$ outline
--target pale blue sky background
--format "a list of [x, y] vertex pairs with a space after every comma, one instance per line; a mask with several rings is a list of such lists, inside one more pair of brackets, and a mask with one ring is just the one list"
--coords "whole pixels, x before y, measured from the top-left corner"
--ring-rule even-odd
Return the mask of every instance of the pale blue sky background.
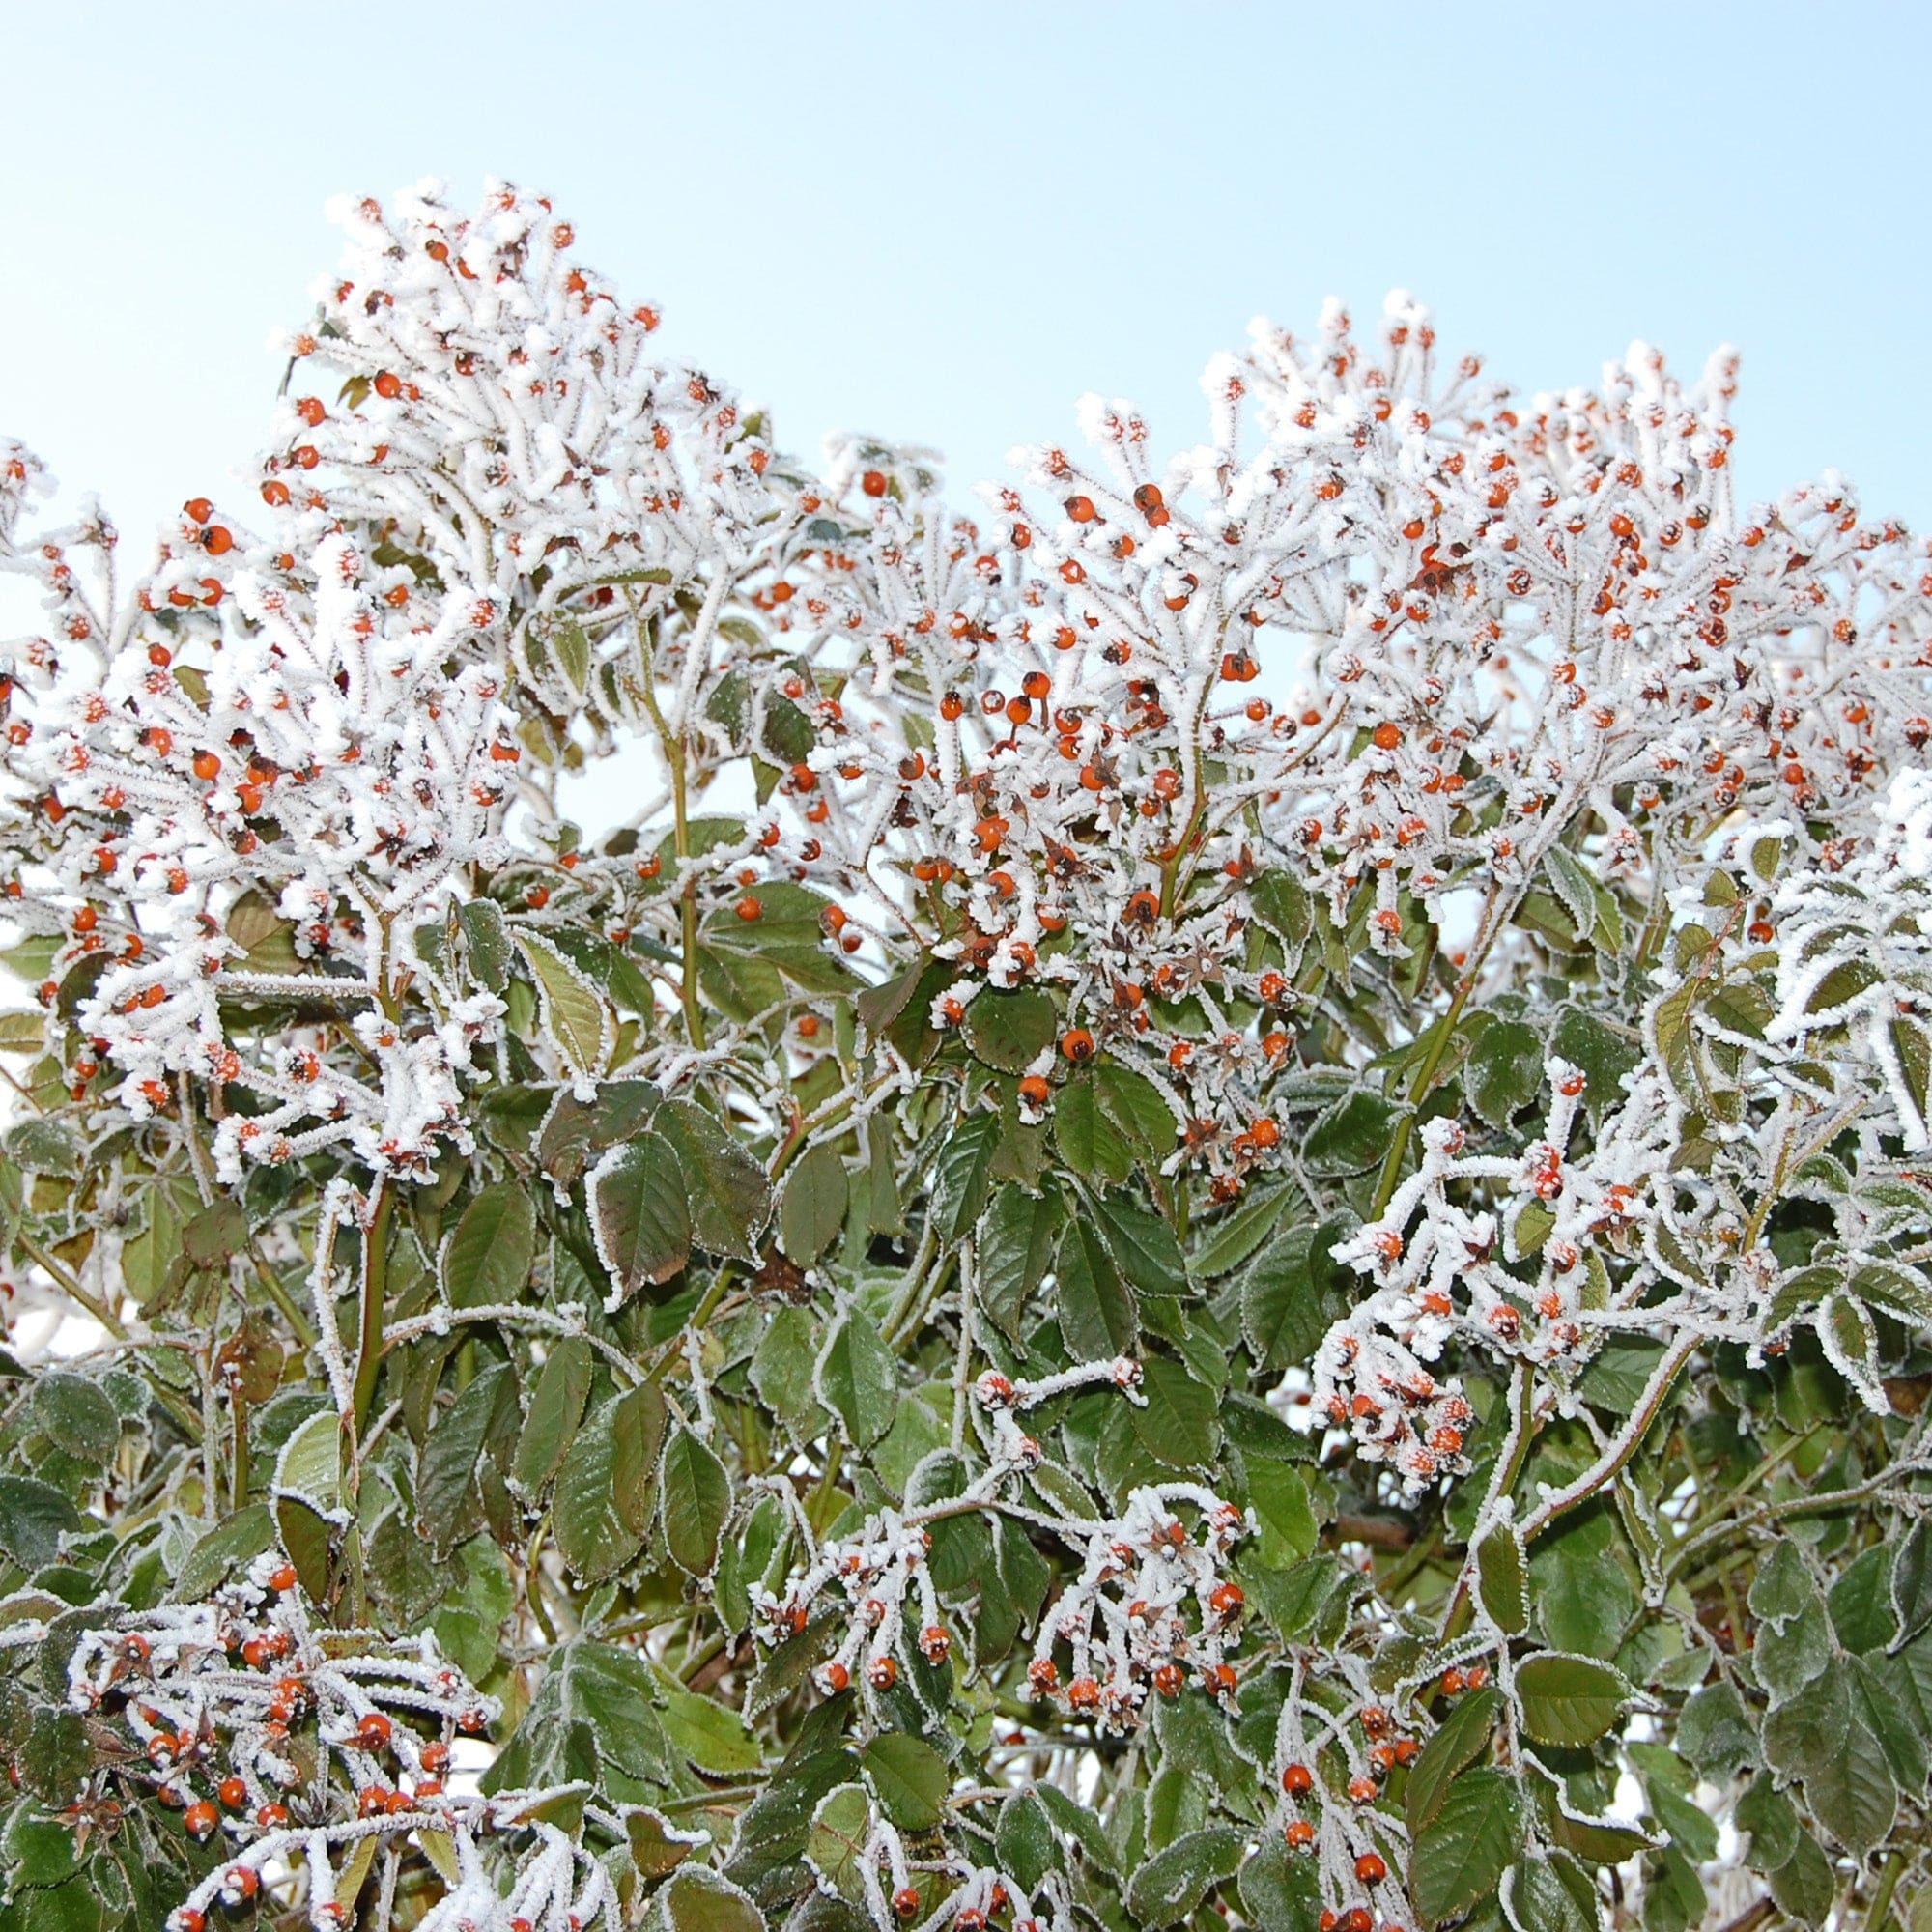
[[491, 172], [544, 187], [578, 224], [582, 252], [632, 296], [666, 303], [665, 344], [774, 407], [781, 440], [810, 452], [840, 425], [944, 446], [955, 497], [1023, 439], [1071, 433], [1072, 401], [1089, 387], [1140, 400], [1167, 446], [1200, 439], [1199, 367], [1261, 311], [1301, 328], [1334, 290], [1367, 319], [1396, 283], [1435, 304], [1445, 344], [1531, 387], [1597, 382], [1603, 361], [1642, 333], [1692, 370], [1724, 338], [1745, 349], [1739, 480], [1759, 496], [1833, 463], [1860, 480], [1868, 506], [1932, 525], [1927, 128], [1932, 122], [1932, 5], [1242, 6], [1197, 0], [1097, 6], [395, 4], [42, 4], [11, 8], [0, 103], [0, 426], [37, 445], [66, 484], [99, 487], [131, 539], [248, 454], [277, 378], [267, 332], [306, 314], [308, 286], [336, 260], [323, 200], [444, 173], [469, 197]]

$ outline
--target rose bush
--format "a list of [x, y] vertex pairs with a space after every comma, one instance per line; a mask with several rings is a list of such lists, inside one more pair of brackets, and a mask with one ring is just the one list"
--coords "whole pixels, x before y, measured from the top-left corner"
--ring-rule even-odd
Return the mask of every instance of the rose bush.
[[[1043, 445], [974, 521], [945, 509], [931, 453], [846, 439], [814, 474], [713, 377], [654, 358], [658, 315], [601, 283], [546, 200], [501, 186], [464, 215], [435, 188], [345, 207], [349, 258], [301, 331], [254, 472], [186, 505], [137, 573], [101, 511], [37, 527], [38, 460], [0, 444], [0, 558], [45, 601], [9, 668], [0, 880], [26, 1002], [0, 1019], [14, 1095], [0, 1181], [10, 1296], [0, 1492], [4, 1919], [25, 1932], [278, 1921], [506, 1932], [1154, 1928], [1224, 1916], [1273, 1932], [1448, 1924], [1562, 1932], [1901, 1912], [1922, 1879], [1932, 1723], [1932, 555], [1832, 475], [1761, 506], [1732, 500], [1731, 356], [1687, 388], [1641, 344], [1594, 389], [1526, 400], [1439, 352], [1428, 313], [1398, 295], [1370, 341], [1334, 306], [1305, 341], [1266, 325], [1206, 374], [1209, 441], [1162, 464], [1128, 406], [1088, 402], [1084, 453]], [[576, 775], [619, 756], [638, 810], [616, 829], [573, 823]]]

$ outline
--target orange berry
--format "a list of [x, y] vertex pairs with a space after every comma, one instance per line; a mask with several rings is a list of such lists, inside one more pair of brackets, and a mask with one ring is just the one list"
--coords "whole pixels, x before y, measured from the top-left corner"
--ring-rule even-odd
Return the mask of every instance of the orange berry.
[[755, 922], [761, 918], [763, 909], [760, 899], [749, 895], [737, 903], [735, 910], [737, 917], [742, 921], [749, 923]]
[[1093, 1035], [1088, 1030], [1076, 1028], [1064, 1035], [1061, 1044], [1064, 1056], [1076, 1064], [1083, 1063], [1092, 1058], [1095, 1050], [1095, 1044]]

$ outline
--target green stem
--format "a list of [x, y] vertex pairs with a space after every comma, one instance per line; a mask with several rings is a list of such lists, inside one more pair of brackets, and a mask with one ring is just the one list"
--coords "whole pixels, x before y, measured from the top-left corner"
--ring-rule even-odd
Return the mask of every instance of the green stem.
[[251, 1236], [248, 1248], [250, 1262], [272, 1301], [298, 1336], [304, 1350], [313, 1350], [316, 1340], [315, 1332], [307, 1318], [295, 1301], [261, 1251], [259, 1244]]
[[15, 1231], [14, 1244], [48, 1274], [62, 1291], [117, 1340], [125, 1340], [128, 1336], [125, 1327], [103, 1302], [83, 1289], [74, 1275], [25, 1233]]
[[667, 1813], [675, 1814], [749, 1802], [762, 1795], [766, 1786], [743, 1786], [706, 1792], [664, 1802], [656, 1807]]
[[1476, 942], [1448, 1009], [1409, 1087], [1407, 1111], [1398, 1118], [1378, 1179], [1370, 1219], [1379, 1218], [1396, 1190], [1417, 1111], [1433, 1086], [1463, 1011], [1476, 984], [1490, 945], [1502, 923], [1494, 918], [1499, 889], [1492, 888], [1484, 905]]
[[551, 1515], [547, 1510], [538, 1522], [526, 1548], [524, 1564], [526, 1585], [526, 1596], [534, 1621], [547, 1643], [554, 1647], [558, 1639], [544, 1602], [544, 1588], [540, 1565], [541, 1547], [551, 1522]]
[[231, 1391], [232, 1442], [230, 1483], [231, 1510], [238, 1511], [246, 1505], [249, 1481], [247, 1409], [240, 1395], [239, 1388]]
[[835, 1436], [830, 1443], [821, 1479], [807, 1510], [807, 1518], [816, 1534], [822, 1535], [831, 1514], [830, 1506], [837, 1492], [836, 1487], [842, 1461], [842, 1443]]
[[394, 1195], [386, 1178], [378, 1186], [376, 1210], [365, 1234], [357, 1364], [353, 1392], [353, 1435], [358, 1443], [370, 1414], [383, 1353], [386, 1290], [388, 1233], [394, 1206]]
[[1905, 1854], [1899, 1850], [1893, 1850], [1889, 1855], [1882, 1871], [1878, 1888], [1864, 1920], [1866, 1932], [1883, 1932], [1896, 1888], [1905, 1867]]
[[[1534, 1431], [1534, 1373], [1526, 1364], [1519, 1364], [1514, 1373], [1515, 1414], [1508, 1461], [1490, 1491], [1491, 1500], [1499, 1500], [1512, 1494], [1525, 1463]], [[1438, 1642], [1446, 1642], [1461, 1634], [1472, 1617], [1470, 1585], [1473, 1564], [1473, 1549], [1465, 1560], [1440, 1629]]]
[[[654, 724], [671, 781], [674, 826], [674, 851], [682, 869], [690, 855], [687, 755], [682, 735], [671, 733], [657, 698], [654, 668], [649, 648], [640, 628], [639, 651], [642, 662], [641, 692], [645, 707]], [[681, 1003], [691, 1045], [701, 1050], [706, 1040], [698, 988], [696, 877], [684, 876], [680, 887], [681, 962]]]

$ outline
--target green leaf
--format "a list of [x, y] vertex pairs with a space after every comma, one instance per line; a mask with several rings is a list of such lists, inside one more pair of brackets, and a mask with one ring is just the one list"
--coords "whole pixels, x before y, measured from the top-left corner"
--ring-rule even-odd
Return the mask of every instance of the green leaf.
[[52, 1119], [28, 1118], [7, 1131], [4, 1141], [8, 1157], [29, 1173], [71, 1179], [79, 1176], [84, 1156], [79, 1143], [65, 1125]]
[[[595, 1773], [597, 1761], [609, 1763], [632, 1778], [664, 1785], [681, 1772], [654, 1707], [660, 1690], [650, 1665], [633, 1649], [578, 1638], [552, 1649], [534, 1698], [504, 1747], [480, 1776], [484, 1793], [534, 1788]], [[582, 1766], [581, 1756], [587, 1746], [591, 1763]]]
[[715, 969], [731, 961], [753, 966], [762, 974], [781, 974], [804, 992], [838, 993], [851, 985], [854, 977], [840, 956], [828, 951], [822, 920], [831, 902], [820, 895], [795, 883], [781, 880], [759, 883], [755, 892], [762, 912], [756, 921], [743, 921], [732, 906], [721, 906], [703, 922], [700, 959]]
[[1116, 1878], [1121, 1874], [1122, 1860], [1096, 1814], [1049, 1783], [1036, 1784], [1032, 1789], [1058, 1832], [1072, 1839], [1080, 1848], [1089, 1865]]
[[1513, 1525], [1499, 1522], [1486, 1534], [1476, 1549], [1480, 1597], [1484, 1607], [1495, 1625], [1507, 1634], [1520, 1635], [1527, 1629], [1529, 1611], [1526, 1564], [1521, 1540]]
[[1132, 1876], [1125, 1893], [1126, 1909], [1136, 1922], [1146, 1928], [1171, 1925], [1190, 1916], [1214, 1889], [1235, 1877], [1243, 1862], [1247, 1846], [1246, 1834], [1227, 1828], [1214, 1828], [1186, 1834], [1146, 1861]]
[[586, 1419], [572, 1446], [567, 1479], [554, 1485], [551, 1520], [559, 1551], [569, 1568], [586, 1584], [601, 1581], [627, 1564], [640, 1547], [656, 1496], [653, 1478], [667, 1420], [663, 1395], [651, 1383], [602, 1403]]
[[184, 1219], [168, 1184], [156, 1180], [140, 1192], [145, 1208], [145, 1220], [124, 1244], [122, 1255], [122, 1276], [128, 1294], [143, 1309], [160, 1300], [182, 1257]]
[[540, 1130], [536, 1151], [539, 1165], [563, 1188], [572, 1188], [600, 1154], [621, 1143], [633, 1140], [645, 1129], [663, 1100], [662, 1092], [651, 1082], [640, 1080], [623, 1080], [601, 1083], [591, 1102], [580, 1101], [568, 1088], [555, 1091]]
[[1844, 1293], [1828, 1295], [1815, 1314], [1812, 1321], [1831, 1365], [1843, 1376], [1874, 1413], [1889, 1413], [1889, 1406], [1880, 1380], [1877, 1336], [1872, 1318], [1861, 1303]]
[[1143, 1362], [1142, 1405], [1131, 1407], [1132, 1428], [1143, 1448], [1158, 1462], [1176, 1469], [1205, 1469], [1211, 1466], [1221, 1442], [1214, 1392], [1193, 1378], [1179, 1363], [1157, 1354]]
[[1901, 1660], [1859, 1657], [1849, 1661], [1850, 1688], [1855, 1721], [1862, 1723], [1879, 1743], [1896, 1784], [1907, 1797], [1923, 1798], [1932, 1767], [1927, 1746], [1932, 1743], [1932, 1714]]
[[962, 1031], [972, 1053], [985, 1065], [1011, 1075], [1024, 1073], [1058, 1036], [1058, 1009], [1047, 993], [1032, 987], [1007, 991], [984, 986], [966, 1006]]
[[810, 1316], [801, 1307], [781, 1307], [774, 1311], [767, 1327], [753, 1355], [750, 1374], [758, 1396], [795, 1435], [817, 1434], [819, 1410], [814, 1393], [813, 1373], [819, 1349], [817, 1331]]
[[1713, 1777], [1726, 1776], [1746, 1767], [1761, 1764], [1762, 1756], [1756, 1727], [1736, 1690], [1727, 1680], [1721, 1680], [1696, 1692], [1686, 1704], [1679, 1716], [1675, 1740], [1678, 1750], [1702, 1773]]
[[1861, 1860], [1889, 1834], [1897, 1808], [1896, 1787], [1881, 1745], [1862, 1721], [1850, 1722], [1841, 1748], [1814, 1765], [1804, 1774], [1804, 1796], [1815, 1817], [1854, 1857]]
[[1777, 1789], [1772, 1775], [1763, 1772], [1739, 1795], [1733, 1814], [1736, 1828], [1746, 1838], [1745, 1860], [1750, 1868], [1760, 1872], [1774, 1871], [1790, 1860], [1797, 1850], [1802, 1833], [1795, 1805], [1789, 1796]]
[[1066, 1348], [1076, 1360], [1098, 1360], [1134, 1353], [1139, 1334], [1138, 1309], [1132, 1292], [1122, 1280], [1102, 1236], [1087, 1220], [1077, 1216], [1067, 1222], [1061, 1238], [1058, 1262], [1057, 1320]]
[[257, 1502], [236, 1513], [199, 1538], [175, 1577], [175, 1600], [186, 1601], [208, 1595], [254, 1558], [275, 1545], [275, 1520], [268, 1504]]
[[549, 940], [525, 928], [516, 932], [516, 942], [532, 973], [539, 994], [541, 1023], [575, 1075], [597, 1076], [605, 1070], [615, 1038], [611, 1014], [590, 980]]
[[91, 1463], [106, 1463], [120, 1444], [121, 1418], [112, 1401], [96, 1381], [71, 1371], [45, 1369], [34, 1384], [32, 1409], [34, 1423], [67, 1453]]
[[1243, 1915], [1258, 1932], [1318, 1932], [1321, 1906], [1317, 1861], [1291, 1853], [1278, 1833], [1264, 1833], [1259, 1849], [1242, 1863], [1237, 1882]]
[[43, 1014], [30, 1010], [12, 1009], [0, 1012], [0, 1051], [39, 1054], [45, 1049], [45, 1019]]
[[1118, 1182], [1125, 1180], [1133, 1168], [1135, 1153], [1133, 1143], [1101, 1109], [1095, 1078], [1091, 1072], [1068, 1081], [1060, 1091], [1054, 1106], [1053, 1128], [1055, 1145], [1067, 1169], [1086, 1179]]
[[1249, 900], [1257, 918], [1294, 949], [1302, 945], [1312, 931], [1313, 915], [1308, 893], [1300, 880], [1289, 872], [1269, 870], [1259, 874], [1249, 885]]
[[833, 1145], [821, 1144], [805, 1151], [786, 1178], [780, 1213], [781, 1239], [786, 1256], [802, 1266], [810, 1266], [829, 1248], [843, 1227], [849, 1205], [849, 1185], [844, 1161]]
[[1833, 1583], [1827, 1597], [1830, 1619], [1839, 1644], [1847, 1651], [1861, 1653], [1887, 1648], [1898, 1634], [1898, 1623], [1889, 1598], [1893, 1554], [1889, 1546], [1879, 1542], [1857, 1555]]
[[1141, 1295], [1181, 1296], [1190, 1291], [1186, 1265], [1179, 1243], [1167, 1222], [1125, 1190], [1109, 1190], [1094, 1203], [1100, 1232], [1126, 1282]]
[[1546, 854], [1545, 868], [1551, 890], [1579, 932], [1589, 932], [1596, 919], [1595, 881], [1588, 868], [1566, 848], [1556, 844]]
[[670, 1139], [649, 1129], [633, 1140], [611, 1149], [586, 1177], [586, 1202], [598, 1255], [612, 1285], [605, 1308], [611, 1312], [646, 1287], [668, 1282], [683, 1270], [693, 1247], [693, 1226], [684, 1164]]
[[975, 1284], [980, 1310], [1010, 1339], [1018, 1342], [1026, 1305], [1052, 1263], [1064, 1210], [1058, 1191], [1050, 1189], [1035, 1197], [1017, 1186], [1007, 1186], [995, 1195], [980, 1223], [977, 1253], [978, 1276]]
[[1817, 1591], [1798, 1545], [1787, 1537], [1776, 1540], [1768, 1557], [1759, 1563], [1747, 1595], [1748, 1607], [1755, 1617], [1780, 1628], [1817, 1603]]
[[326, 1602], [330, 1592], [333, 1570], [333, 1541], [329, 1520], [293, 1494], [277, 1496], [273, 1505], [278, 1540], [298, 1573], [298, 1580], [305, 1593], [316, 1602]]
[[1782, 1624], [1767, 1621], [1759, 1627], [1751, 1660], [1760, 1684], [1770, 1692], [1774, 1705], [1779, 1704], [1816, 1678], [1831, 1663], [1833, 1648], [1832, 1628], [1823, 1604], [1815, 1595], [1802, 1614]]
[[499, 1395], [511, 1371], [500, 1362], [481, 1371], [433, 1425], [418, 1458], [416, 1499], [420, 1527], [440, 1555], [444, 1555], [481, 1526], [482, 1510], [475, 1481]]
[[665, 1877], [708, 1841], [707, 1833], [680, 1831], [661, 1812], [649, 1806], [638, 1806], [625, 1815], [626, 1835], [632, 1861], [639, 1875], [647, 1880]]
[[58, 1885], [72, 1877], [78, 1868], [75, 1835], [71, 1828], [32, 1805], [17, 1804], [9, 1812], [0, 1843], [0, 1860], [4, 1860], [10, 1887], [43, 1888]]
[[1501, 1708], [1500, 1694], [1488, 1686], [1459, 1697], [1438, 1728], [1427, 1742], [1411, 1767], [1405, 1796], [1406, 1817], [1411, 1833], [1419, 1833], [1435, 1820], [1455, 1777], [1486, 1748]]
[[842, 1424], [849, 1442], [860, 1451], [867, 1450], [891, 1429], [898, 1405], [898, 1362], [873, 1319], [860, 1308], [851, 1307], [833, 1324], [817, 1361], [815, 1374], [822, 1400]]
[[772, 1196], [765, 1170], [714, 1117], [691, 1101], [670, 1100], [659, 1108], [652, 1124], [674, 1148], [684, 1175], [692, 1232], [696, 1244], [710, 1254], [737, 1259], [755, 1268], [758, 1264], [756, 1241], [771, 1217]]
[[954, 1244], [971, 1232], [987, 1204], [992, 1160], [1002, 1131], [999, 1114], [980, 1112], [959, 1122], [939, 1151], [933, 1179], [932, 1209], [935, 1229], [942, 1240]]
[[1870, 959], [1855, 956], [1833, 968], [1816, 985], [1807, 999], [1804, 1010], [1806, 1017], [1821, 1018], [1851, 1003], [1879, 983], [1885, 978], [1882, 969]]
[[720, 1539], [731, 1506], [730, 1483], [723, 1463], [705, 1442], [682, 1423], [672, 1433], [665, 1446], [661, 1475], [663, 1523], [668, 1548], [679, 1566], [694, 1576], [707, 1577], [716, 1565]]
[[464, 936], [469, 967], [475, 980], [492, 993], [500, 994], [506, 989], [513, 956], [509, 930], [500, 908], [494, 901], [479, 898], [467, 901], [459, 908], [458, 917]]
[[501, 1628], [513, 1605], [513, 1589], [508, 1564], [492, 1535], [471, 1536], [455, 1553], [461, 1579], [456, 1589], [446, 1592], [431, 1616], [430, 1625], [442, 1650], [473, 1682], [481, 1682], [496, 1670]]
[[1495, 1890], [1503, 1873], [1515, 1859], [1520, 1840], [1520, 1818], [1515, 1781], [1491, 1767], [1467, 1770], [1451, 1784], [1431, 1823], [1416, 1835], [1410, 1854], [1410, 1890], [1418, 1915], [1434, 1925], [1466, 1911]]
[[1303, 1226], [1281, 1235], [1251, 1263], [1241, 1282], [1241, 1318], [1243, 1333], [1260, 1369], [1277, 1372], [1310, 1360], [1329, 1328], [1325, 1291], [1329, 1273], [1327, 1230]]
[[1289, 1642], [1298, 1642], [1313, 1634], [1331, 1632], [1346, 1620], [1348, 1603], [1358, 1577], [1339, 1557], [1319, 1553], [1280, 1573], [1256, 1564], [1242, 1570], [1255, 1609]]
[[1093, 1092], [1102, 1116], [1140, 1156], [1159, 1160], [1172, 1151], [1180, 1131], [1173, 1113], [1160, 1092], [1148, 1078], [1111, 1058], [1103, 1059], [1092, 1071]]
[[858, 1784], [842, 1784], [821, 1798], [813, 1811], [803, 1855], [825, 1888], [853, 1907], [863, 1911], [867, 1903], [864, 1875], [867, 1865], [866, 1850], [871, 1828], [871, 1802], [866, 1790]]
[[591, 1383], [593, 1351], [584, 1336], [565, 1336], [553, 1344], [534, 1387], [518, 1444], [509, 1479], [526, 1498], [535, 1498], [559, 1471], [577, 1435]]
[[1763, 1726], [1762, 1739], [1767, 1763], [1785, 1775], [1807, 1778], [1816, 1772], [1830, 1776], [1830, 1766], [1843, 1749], [1852, 1722], [1848, 1685], [1843, 1671], [1830, 1667], [1771, 1712]]
[[1892, 1608], [1898, 1627], [1895, 1644], [1907, 1643], [1932, 1623], [1932, 1517], [1918, 1516], [1898, 1548], [1889, 1582]]
[[505, 1181], [484, 1189], [470, 1201], [442, 1251], [441, 1275], [452, 1307], [466, 1308], [521, 1301], [534, 1263], [537, 1229], [534, 1207], [526, 1186]]
[[1836, 1894], [1836, 1877], [1833, 1868], [1814, 1840], [1801, 1832], [1792, 1857], [1772, 1873], [1770, 1882], [1773, 1897], [1779, 1909], [1800, 1923], [1815, 1926], [1821, 1924], [1830, 1913]]
[[1302, 1166], [1309, 1175], [1322, 1179], [1340, 1179], [1378, 1165], [1387, 1152], [1396, 1122], [1405, 1111], [1383, 1095], [1358, 1087], [1346, 1094], [1317, 1118], [1302, 1148]]
[[1320, 1535], [1307, 1483], [1299, 1471], [1288, 1463], [1255, 1459], [1248, 1463], [1248, 1499], [1261, 1527], [1261, 1553], [1263, 1561], [1276, 1568], [1286, 1568], [1306, 1558], [1313, 1550]]
[[1577, 1872], [1580, 1882], [1576, 1890], [1567, 1883], [1553, 1858], [1535, 1860], [1509, 1867], [1499, 1889], [1505, 1918], [1514, 1932], [1598, 1932], [1599, 1918], [1593, 1887]]
[[[926, 954], [917, 955], [894, 978], [859, 993], [854, 1002], [857, 1018], [867, 1035], [875, 1038], [905, 1012], [925, 975], [935, 965]], [[941, 989], [947, 981], [940, 980]]]
[[861, 1763], [886, 1815], [903, 1830], [930, 1831], [942, 1818], [952, 1778], [944, 1759], [931, 1747], [917, 1737], [892, 1732], [876, 1736], [861, 1753]]
[[1496, 1020], [1485, 1028], [1472, 1045], [1463, 1071], [1464, 1088], [1471, 1107], [1490, 1126], [1504, 1127], [1515, 1113], [1535, 1097], [1542, 1088], [1546, 1054], [1545, 1042], [1533, 1028], [1520, 1021]]
[[1267, 1241], [1297, 1190], [1286, 1185], [1252, 1187], [1237, 1207], [1218, 1217], [1204, 1241], [1191, 1258], [1190, 1270], [1196, 1280], [1208, 1281], [1228, 1273], [1245, 1262]]
[[660, 1895], [670, 1932], [766, 1932], [765, 1919], [753, 1900], [741, 1889], [704, 1866], [685, 1865], [672, 1874]]
[[1623, 1102], [1622, 1080], [1642, 1062], [1641, 1043], [1596, 1014], [1575, 1006], [1564, 1009], [1548, 1037], [1550, 1054], [1577, 1067], [1585, 1079], [1584, 1104], [1594, 1118]]
[[295, 1494], [323, 1516], [334, 1515], [341, 1508], [340, 1419], [331, 1408], [315, 1412], [289, 1436], [278, 1456], [272, 1488], [275, 1494]]
[[663, 1727], [671, 1744], [696, 1769], [719, 1777], [735, 1777], [763, 1771], [764, 1753], [759, 1741], [734, 1710], [709, 1697], [672, 1689], [663, 1694]]
[[1606, 1664], [1585, 1658], [1545, 1652], [1527, 1659], [1517, 1670], [1517, 1690], [1526, 1732], [1539, 1743], [1579, 1748], [1594, 1743], [1614, 1725], [1628, 1701], [1629, 1688], [1619, 1673]]
[[1021, 1790], [1002, 1803], [995, 1833], [995, 1852], [1000, 1867], [1032, 1891], [1054, 1865], [1055, 1848], [1052, 1826], [1039, 1800], [1031, 1789]]

